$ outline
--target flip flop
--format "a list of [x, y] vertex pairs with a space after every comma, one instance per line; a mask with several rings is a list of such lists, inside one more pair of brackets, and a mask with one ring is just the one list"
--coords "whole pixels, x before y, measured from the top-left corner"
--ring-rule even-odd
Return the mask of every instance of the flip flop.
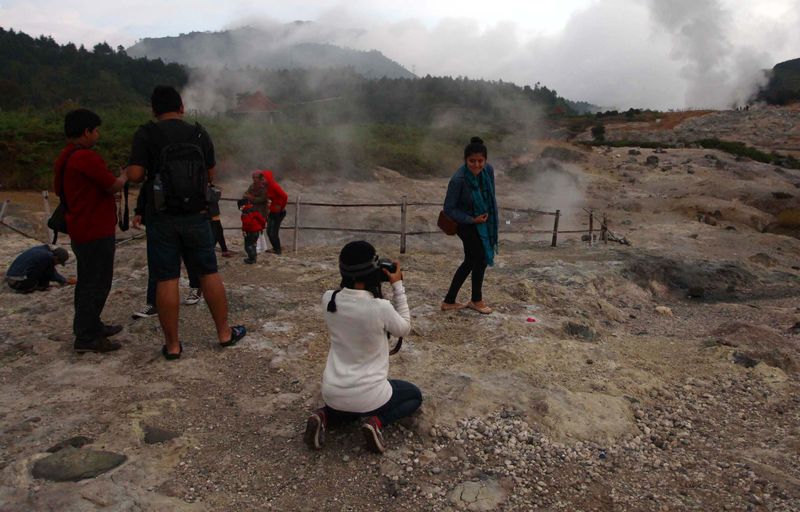
[[488, 314], [492, 313], [493, 309], [485, 305], [483, 306], [479, 306], [473, 302], [471, 301], [465, 306], [476, 311], [482, 314]]
[[234, 345], [243, 338], [246, 334], [246, 328], [241, 325], [231, 327], [231, 339], [226, 342], [220, 342], [220, 347], [229, 347]]
[[176, 354], [172, 354], [167, 351], [167, 349], [166, 344], [162, 346], [161, 352], [163, 356], [166, 360], [175, 360], [180, 359], [183, 350], [182, 347], [182, 343], [178, 346], [180, 347], [180, 351]]

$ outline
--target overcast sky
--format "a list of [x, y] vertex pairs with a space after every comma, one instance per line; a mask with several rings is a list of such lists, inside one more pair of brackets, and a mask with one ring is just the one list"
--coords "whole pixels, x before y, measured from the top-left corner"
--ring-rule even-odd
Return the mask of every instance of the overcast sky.
[[0, 0], [0, 25], [33, 35], [48, 34], [60, 43], [72, 42], [90, 47], [101, 41], [126, 47], [143, 38], [175, 35], [192, 31], [213, 31], [256, 23], [267, 24], [309, 19], [328, 29], [324, 32], [331, 43], [367, 50], [376, 49], [419, 75], [448, 75], [511, 81], [521, 85], [541, 82], [569, 99], [589, 101], [601, 106], [670, 108], [725, 107], [747, 96], [760, 76], [760, 72], [783, 60], [800, 57], [800, 0], [527, 0], [402, 2], [383, 0], [316, 1], [174, 0], [110, 1]]

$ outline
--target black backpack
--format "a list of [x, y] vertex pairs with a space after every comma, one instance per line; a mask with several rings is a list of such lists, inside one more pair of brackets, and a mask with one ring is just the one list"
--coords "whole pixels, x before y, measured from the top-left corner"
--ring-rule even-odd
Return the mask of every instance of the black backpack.
[[157, 124], [151, 122], [146, 125], [154, 143], [155, 167], [152, 179], [153, 192], [152, 197], [155, 213], [164, 212], [174, 214], [198, 213], [207, 209], [208, 193], [208, 172], [202, 147], [204, 132], [198, 123], [187, 140], [180, 142], [172, 142]]

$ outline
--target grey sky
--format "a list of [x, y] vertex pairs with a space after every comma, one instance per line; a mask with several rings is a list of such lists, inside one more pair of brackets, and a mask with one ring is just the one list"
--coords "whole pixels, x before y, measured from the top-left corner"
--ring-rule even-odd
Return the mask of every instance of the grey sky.
[[[360, 49], [376, 49], [418, 74], [449, 75], [512, 81], [521, 85], [541, 82], [566, 97], [605, 106], [670, 108], [723, 107], [746, 97], [762, 70], [780, 61], [800, 56], [800, 0], [670, 0], [450, 1], [431, 0], [413, 5], [381, 0], [263, 2], [232, 0], [222, 2], [207, 0], [159, 2], [150, 0], [107, 2], [88, 1], [58, 2], [51, 0], [0, 0], [0, 26], [17, 29], [33, 35], [48, 34], [61, 43], [69, 41], [90, 46], [97, 42], [128, 46], [143, 37], [159, 37], [193, 31], [218, 30], [250, 23], [283, 23], [299, 19], [311, 20], [323, 27], [329, 42]], [[351, 28], [363, 29], [356, 34]]]

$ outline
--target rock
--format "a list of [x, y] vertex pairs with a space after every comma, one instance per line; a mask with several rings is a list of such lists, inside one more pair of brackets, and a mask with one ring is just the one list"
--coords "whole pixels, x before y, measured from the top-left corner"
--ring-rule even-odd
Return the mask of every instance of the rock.
[[39, 478], [58, 482], [71, 481], [77, 481], [98, 476], [124, 463], [128, 458], [124, 455], [104, 451], [76, 449], [68, 447], [37, 461], [34, 465], [32, 473], [34, 478]]
[[746, 368], [752, 368], [756, 366], [759, 362], [758, 360], [751, 357], [743, 353], [736, 351], [738, 352], [734, 352], [732, 357], [734, 363], [745, 367]]
[[506, 498], [506, 493], [495, 479], [486, 479], [486, 480], [465, 482], [456, 486], [450, 493], [450, 501], [459, 509], [471, 511], [496, 511]]
[[51, 447], [46, 451], [49, 453], [54, 453], [62, 450], [68, 447], [76, 448], [80, 448], [84, 446], [93, 442], [93, 440], [87, 437], [83, 436], [76, 436], [71, 438], [64, 440]]
[[628, 152], [629, 155], [641, 155], [641, 151], [637, 149], [630, 149]]
[[599, 334], [594, 329], [589, 326], [570, 321], [564, 325], [564, 331], [570, 336], [575, 337], [590, 342], [597, 340], [599, 338]]
[[659, 158], [653, 155], [651, 155], [646, 158], [645, 165], [652, 167], [657, 167], [659, 164]]
[[157, 428], [159, 427], [144, 426], [144, 433], [145, 431], [144, 442], [147, 444], [153, 444], [162, 443], [180, 436], [180, 434], [165, 429]]
[[673, 316], [673, 312], [672, 311], [669, 307], [663, 306], [656, 306], [655, 309], [656, 312], [661, 315], [666, 316], [672, 317]]

